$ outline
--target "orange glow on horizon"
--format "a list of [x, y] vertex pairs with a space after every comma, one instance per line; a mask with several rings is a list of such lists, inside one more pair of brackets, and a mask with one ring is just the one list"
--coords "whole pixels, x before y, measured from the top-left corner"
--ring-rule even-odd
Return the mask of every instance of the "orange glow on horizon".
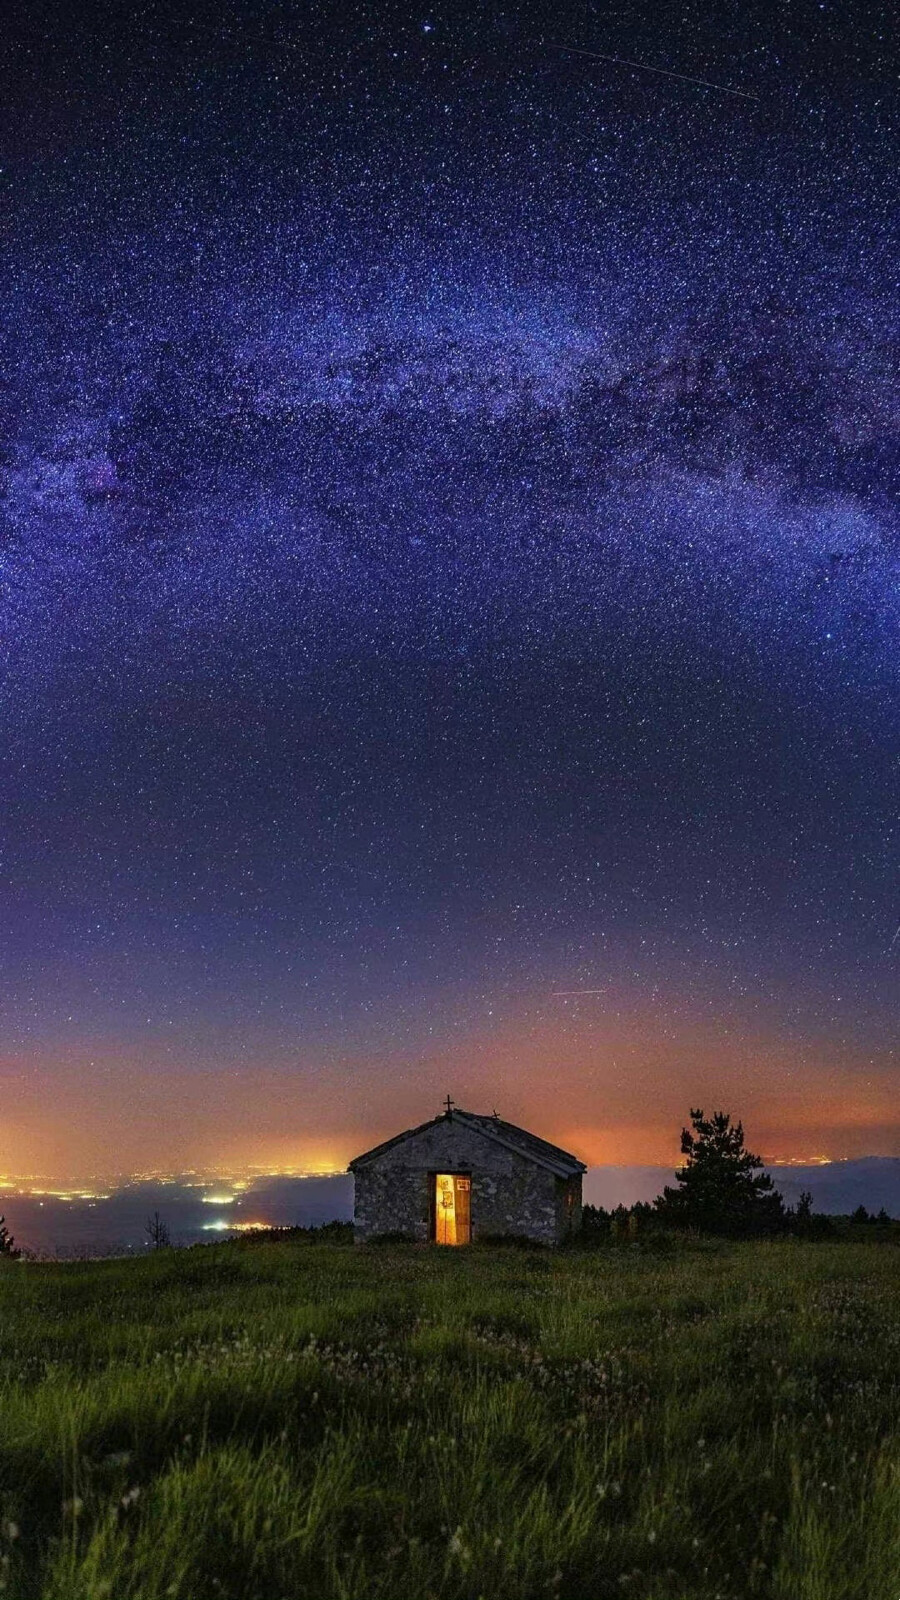
[[692, 1105], [725, 1110], [743, 1120], [748, 1144], [771, 1163], [816, 1163], [868, 1155], [900, 1155], [900, 1122], [891, 1060], [784, 1031], [780, 1034], [736, 1013], [693, 1015], [687, 1003], [620, 995], [565, 1018], [522, 995], [466, 1027], [448, 1025], [445, 1037], [428, 1037], [400, 1063], [386, 1056], [376, 1067], [363, 1047], [327, 1068], [314, 1059], [249, 1066], [239, 1057], [195, 1073], [149, 1051], [126, 1059], [95, 1040], [62, 1054], [0, 1061], [4, 1114], [0, 1127], [0, 1185], [27, 1180], [53, 1191], [102, 1193], [112, 1176], [195, 1173], [198, 1186], [210, 1185], [212, 1200], [236, 1194], [252, 1173], [322, 1175], [344, 1171], [352, 1156], [437, 1113], [448, 1091], [461, 1107], [498, 1113], [571, 1150], [590, 1165], [678, 1165], [681, 1133]]

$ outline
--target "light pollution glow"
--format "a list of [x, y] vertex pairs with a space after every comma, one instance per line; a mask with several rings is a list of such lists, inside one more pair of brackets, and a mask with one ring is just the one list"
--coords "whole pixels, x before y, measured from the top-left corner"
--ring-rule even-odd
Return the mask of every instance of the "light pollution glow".
[[[86, 1096], [84, 1078], [72, 1072], [72, 1061], [47, 1061], [43, 1070], [55, 1114], [36, 1107], [23, 1076], [11, 1075], [0, 1137], [0, 1163], [12, 1182], [37, 1171], [48, 1188], [69, 1193], [100, 1190], [109, 1180], [108, 1151], [115, 1147], [124, 1174], [149, 1176], [192, 1170], [198, 1187], [227, 1183], [201, 1198], [208, 1204], [228, 1204], [251, 1173], [310, 1175], [341, 1171], [359, 1151], [436, 1112], [445, 1093], [472, 1109], [493, 1109], [576, 1151], [589, 1165], [676, 1164], [681, 1130], [691, 1105], [726, 1109], [743, 1119], [750, 1144], [773, 1163], [825, 1162], [867, 1154], [900, 1154], [900, 1136], [889, 1060], [855, 1058], [827, 1043], [761, 1030], [746, 1018], [692, 1018], [683, 1008], [625, 1006], [621, 1001], [615, 1013], [570, 1020], [564, 1033], [552, 1017], [510, 1005], [427, 1051], [364, 1097], [343, 1078], [300, 1062], [293, 1077], [282, 1066], [223, 1069], [212, 1095], [208, 1071], [200, 1084], [149, 1054], [141, 1060], [105, 1065]], [[161, 1124], [154, 1109], [160, 1093], [174, 1112]], [[807, 1068], [815, 1060], [815, 1093]]]

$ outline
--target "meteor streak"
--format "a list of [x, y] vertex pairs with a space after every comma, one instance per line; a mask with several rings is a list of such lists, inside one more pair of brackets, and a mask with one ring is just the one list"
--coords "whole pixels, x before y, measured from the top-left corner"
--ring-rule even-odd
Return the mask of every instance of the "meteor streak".
[[739, 90], [707, 80], [624, 58], [554, 42], [550, 47], [589, 58], [620, 65], [633, 69], [649, 72], [753, 101], [759, 101], [761, 97], [749, 92]]

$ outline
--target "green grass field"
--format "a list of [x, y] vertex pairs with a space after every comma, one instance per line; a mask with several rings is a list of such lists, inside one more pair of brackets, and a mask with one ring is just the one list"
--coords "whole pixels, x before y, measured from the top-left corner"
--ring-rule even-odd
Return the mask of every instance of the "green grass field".
[[0, 1546], [4, 1595], [52, 1600], [280, 1600], [560, 1597], [567, 1600], [779, 1597], [784, 1600], [892, 1600], [900, 1598], [900, 1248], [790, 1242], [690, 1248], [663, 1258], [628, 1247], [566, 1253], [474, 1248], [464, 1252], [283, 1243], [207, 1247], [134, 1261], [59, 1265], [3, 1263], [0, 1272]]

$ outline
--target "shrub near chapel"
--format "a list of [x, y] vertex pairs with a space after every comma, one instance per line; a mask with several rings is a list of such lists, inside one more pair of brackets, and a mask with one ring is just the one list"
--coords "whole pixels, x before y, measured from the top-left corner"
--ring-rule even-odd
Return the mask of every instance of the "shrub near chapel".
[[15, 1242], [7, 1227], [4, 1216], [0, 1214], [0, 1256], [9, 1259], [20, 1259], [21, 1251], [15, 1246]]

